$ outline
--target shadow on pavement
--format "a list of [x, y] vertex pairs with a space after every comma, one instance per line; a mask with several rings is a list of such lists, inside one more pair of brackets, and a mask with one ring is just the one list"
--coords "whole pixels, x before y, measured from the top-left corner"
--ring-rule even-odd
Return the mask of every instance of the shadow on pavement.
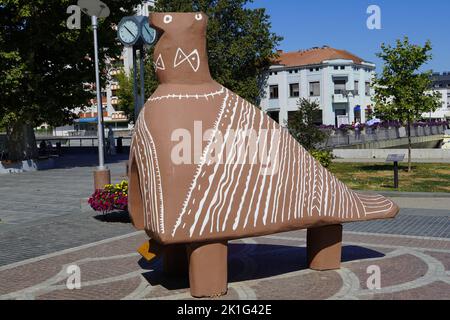
[[[229, 283], [242, 281], [261, 279], [307, 269], [306, 260], [306, 248], [280, 245], [254, 244], [229, 244], [228, 275]], [[168, 290], [172, 290], [185, 289], [189, 287], [189, 283], [187, 275], [183, 277], [173, 277], [165, 276], [162, 270], [162, 259], [158, 259], [149, 263], [145, 259], [141, 259], [138, 263], [142, 268], [150, 271], [143, 273], [144, 278], [153, 286], [160, 285]], [[378, 258], [384, 257], [384, 254], [367, 248], [356, 246], [344, 246], [342, 250], [342, 262]]]
[[94, 218], [95, 219], [102, 222], [115, 223], [131, 223], [131, 219], [127, 211], [116, 211], [108, 213], [95, 215]]
[[[59, 169], [63, 169], [79, 167], [94, 167], [98, 165], [98, 159], [97, 148], [83, 147], [75, 147], [73, 148], [67, 148], [63, 149], [61, 156], [55, 159], [56, 164], [55, 168]], [[123, 153], [114, 155], [105, 155], [105, 162], [107, 166], [107, 164], [118, 163], [123, 162], [128, 160], [129, 156], [129, 150], [130, 149], [126, 148]]]

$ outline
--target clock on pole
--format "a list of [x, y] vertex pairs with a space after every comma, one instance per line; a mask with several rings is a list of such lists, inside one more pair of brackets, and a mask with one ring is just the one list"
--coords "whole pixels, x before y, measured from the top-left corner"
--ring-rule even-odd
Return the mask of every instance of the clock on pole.
[[[133, 65], [134, 87], [134, 107], [135, 123], [139, 114], [139, 113], [145, 102], [144, 77], [144, 65], [145, 47], [155, 43], [157, 35], [156, 30], [150, 27], [149, 18], [145, 16], [127, 16], [122, 18], [118, 26], [117, 35], [120, 42], [126, 47], [132, 47], [133, 51]], [[137, 73], [138, 75], [137, 60], [138, 55], [139, 57], [140, 92], [138, 95], [138, 88]]]

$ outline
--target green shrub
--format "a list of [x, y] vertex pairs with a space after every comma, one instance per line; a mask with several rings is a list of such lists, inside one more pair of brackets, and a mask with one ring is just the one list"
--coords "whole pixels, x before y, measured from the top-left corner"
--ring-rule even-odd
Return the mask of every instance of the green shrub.
[[328, 168], [330, 165], [332, 161], [333, 157], [333, 155], [331, 151], [323, 150], [311, 150], [310, 153], [316, 160], [320, 162], [320, 163], [323, 167]]

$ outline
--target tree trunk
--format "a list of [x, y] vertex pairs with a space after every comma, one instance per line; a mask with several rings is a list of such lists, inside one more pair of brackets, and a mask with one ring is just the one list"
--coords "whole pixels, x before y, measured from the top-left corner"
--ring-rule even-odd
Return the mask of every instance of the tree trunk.
[[32, 125], [19, 120], [15, 123], [9, 126], [9, 129], [7, 133], [7, 140], [6, 144], [7, 148], [8, 160], [19, 161], [37, 158], [38, 154], [34, 130]]
[[408, 121], [408, 173], [412, 172], [412, 163], [411, 161], [412, 149], [411, 130], [411, 122], [409, 118]]

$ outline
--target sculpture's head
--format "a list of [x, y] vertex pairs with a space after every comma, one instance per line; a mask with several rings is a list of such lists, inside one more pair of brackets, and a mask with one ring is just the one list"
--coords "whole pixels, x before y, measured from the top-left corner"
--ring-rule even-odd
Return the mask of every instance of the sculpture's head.
[[205, 13], [199, 12], [197, 13], [151, 13], [149, 18], [151, 26], [157, 30], [159, 38], [154, 51], [154, 63], [158, 80], [162, 83], [203, 83], [211, 80], [208, 63], [206, 44], [206, 30], [208, 18]]

